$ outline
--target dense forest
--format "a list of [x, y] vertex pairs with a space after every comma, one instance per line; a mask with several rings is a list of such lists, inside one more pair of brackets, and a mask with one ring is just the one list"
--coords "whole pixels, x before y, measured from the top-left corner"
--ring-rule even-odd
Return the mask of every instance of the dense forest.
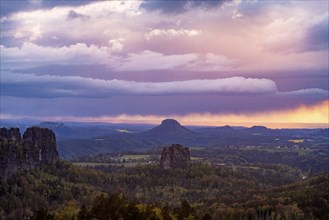
[[145, 165], [126, 168], [122, 166], [100, 166], [92, 168], [79, 167], [67, 162], [59, 161], [55, 164], [45, 165], [38, 169], [16, 173], [8, 177], [1, 179], [0, 194], [1, 219], [162, 219], [328, 219], [329, 174], [320, 174], [301, 181], [299, 170], [283, 165], [267, 165], [255, 167], [249, 166], [220, 166], [201, 163], [193, 163], [189, 169], [161, 170], [158, 165]]
[[[329, 148], [284, 148], [262, 147], [239, 147], [236, 146], [232, 147], [191, 147], [191, 156], [194, 161], [200, 162], [208, 164], [219, 165], [223, 164], [227, 165], [244, 166], [246, 165], [251, 166], [279, 164], [291, 167], [300, 170], [301, 175], [310, 176], [329, 171]], [[102, 154], [81, 156], [70, 160], [70, 161], [75, 162], [97, 163], [117, 165], [121, 165], [128, 164], [124, 162], [133, 162], [138, 164], [153, 163], [158, 163], [162, 148], [156, 148], [154, 149], [142, 152], [138, 152], [130, 151], [118, 153], [108, 153]], [[133, 155], [131, 156], [123, 156], [125, 155]]]
[[0, 219], [51, 219], [60, 220], [99, 219], [156, 219], [163, 220], [204, 219], [221, 220], [230, 219], [249, 220], [306, 219], [329, 219], [329, 150], [318, 145], [310, 146], [282, 146], [278, 147], [264, 146], [188, 147], [176, 144], [169, 147], [157, 148], [136, 152], [121, 152], [82, 156], [70, 161], [60, 160], [56, 149], [55, 134], [47, 128], [30, 127], [21, 136], [19, 130], [15, 128], [8, 129], [4, 128], [0, 129]]

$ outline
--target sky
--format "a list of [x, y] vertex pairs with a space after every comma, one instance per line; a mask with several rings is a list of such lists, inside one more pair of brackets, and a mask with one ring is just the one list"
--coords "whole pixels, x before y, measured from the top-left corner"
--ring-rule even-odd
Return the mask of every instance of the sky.
[[0, 119], [30, 119], [34, 120], [157, 124], [166, 118], [175, 118], [185, 125], [222, 126], [227, 124], [238, 126], [264, 125], [272, 128], [329, 127], [328, 6], [328, 0], [300, 1], [262, 1], [258, 0], [234, 1], [225, 0], [193, 1], [186, 0], [106, 1], [1, 0], [1, 79]]

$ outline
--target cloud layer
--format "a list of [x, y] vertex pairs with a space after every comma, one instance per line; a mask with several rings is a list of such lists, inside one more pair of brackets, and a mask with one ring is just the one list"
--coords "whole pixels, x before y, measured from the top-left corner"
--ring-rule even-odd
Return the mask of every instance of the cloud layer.
[[[272, 72], [276, 70], [282, 71], [318, 69], [327, 68], [328, 52], [328, 14], [326, 2], [309, 3], [305, 2], [287, 2], [281, 6], [273, 2], [260, 3], [221, 1], [179, 1], [167, 3], [166, 1], [148, 1], [144, 2], [136, 1], [100, 1], [76, 6], [68, 5], [36, 10], [20, 11], [2, 17], [1, 23], [3, 56], [2, 63], [14, 69], [18, 65], [10, 65], [14, 56], [17, 62], [39, 63], [43, 61], [42, 57], [46, 57], [54, 63], [62, 63], [66, 61], [76, 63], [107, 63], [111, 64], [117, 60], [124, 66], [129, 64], [130, 59], [125, 59], [126, 56], [137, 54], [141, 56], [152, 54], [161, 54], [165, 58], [172, 55], [186, 56], [193, 54], [198, 57], [210, 54], [236, 61], [236, 65], [230, 69], [255, 72]], [[153, 10], [153, 6], [164, 10], [175, 6], [176, 3], [182, 6], [179, 14], [167, 14], [157, 10]], [[144, 65], [144, 69], [153, 69], [153, 65]], [[198, 69], [203, 69], [203, 63], [199, 63]], [[145, 10], [146, 5], [152, 6], [150, 10]], [[231, 19], [238, 14], [239, 19]], [[63, 57], [58, 56], [63, 53]]]
[[39, 0], [37, 1], [22, 1], [18, 4], [10, 1], [1, 2], [1, 114], [13, 115], [74, 116], [94, 117], [101, 115], [153, 115], [230, 114], [248, 114], [255, 112], [287, 111], [300, 106], [313, 106], [328, 99], [328, 18], [328, 1], [227, 1], [223, 0], [205, 1], [160, 1], [156, 0], [144, 1], [53, 1]]
[[141, 82], [121, 80], [104, 80], [71, 76], [64, 77], [44, 75], [41, 76], [29, 74], [23, 74], [4, 72], [1, 78], [2, 86], [2, 95], [8, 96], [23, 97], [51, 98], [62, 97], [103, 98], [108, 96], [121, 95], [199, 95], [205, 94], [228, 95], [272, 94], [277, 92], [276, 84], [272, 81], [268, 79], [264, 79], [236, 77], [208, 80], [192, 80], [182, 81], [160, 82]]

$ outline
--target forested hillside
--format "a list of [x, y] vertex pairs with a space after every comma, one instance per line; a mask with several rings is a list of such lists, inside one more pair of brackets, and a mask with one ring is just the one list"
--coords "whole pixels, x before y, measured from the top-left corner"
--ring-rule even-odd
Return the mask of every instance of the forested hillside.
[[328, 150], [320, 148], [298, 148], [244, 147], [208, 148], [200, 147], [190, 149], [177, 144], [162, 149], [161, 164], [158, 149], [138, 154], [108, 154], [78, 158], [73, 164], [58, 159], [55, 134], [47, 128], [33, 127], [27, 129], [22, 138], [18, 129], [10, 129], [2, 128], [0, 134], [0, 162], [1, 168], [0, 189], [0, 219], [161, 219], [253, 219], [257, 220], [280, 219], [328, 219], [329, 178], [328, 169]]
[[1, 219], [23, 219], [29, 216], [33, 219], [117, 219], [121, 218], [126, 219], [283, 219], [328, 219], [328, 207], [329, 175], [325, 174], [318, 175], [305, 180], [301, 180], [296, 170], [283, 166], [265, 166], [259, 169], [248, 167], [215, 166], [202, 164], [194, 164], [187, 170], [181, 169], [163, 170], [157, 165], [140, 166], [128, 168], [117, 166], [106, 166], [98, 167], [101, 171], [89, 168], [78, 167], [66, 162], [59, 161], [55, 164], [42, 166], [41, 168], [17, 173], [1, 180], [0, 195]]

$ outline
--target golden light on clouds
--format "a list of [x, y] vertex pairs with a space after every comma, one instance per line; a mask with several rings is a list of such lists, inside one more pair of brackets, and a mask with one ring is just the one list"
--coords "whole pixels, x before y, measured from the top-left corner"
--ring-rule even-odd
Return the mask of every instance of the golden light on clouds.
[[43, 4], [14, 4], [10, 1], [1, 1], [1, 32], [5, 38], [1, 43], [1, 86], [0, 119], [15, 119], [61, 121], [159, 124], [164, 118], [175, 118], [184, 125], [222, 126], [226, 124], [240, 126], [265, 125], [269, 127], [327, 127], [327, 101], [312, 107], [306, 107], [318, 102], [328, 99], [328, 5], [328, 1], [285, 1], [285, 5], [278, 1], [203, 1], [193, 4], [189, 1], [100, 1], [85, 1], [69, 4], [65, 1], [51, 1], [33, 0]]
[[301, 106], [295, 109], [280, 111], [264, 112], [256, 114], [252, 114], [248, 115], [244, 114], [191, 114], [184, 116], [176, 116], [172, 115], [168, 116], [146, 116], [136, 115], [132, 116], [126, 115], [122, 115], [114, 117], [104, 117], [103, 120], [105, 121], [117, 123], [142, 123], [159, 124], [164, 118], [174, 118], [184, 125], [214, 126], [232, 125], [237, 126], [243, 126], [264, 125], [271, 128], [300, 128], [307, 127], [305, 128], [322, 127], [329, 127], [329, 101], [325, 101], [313, 106]]
[[[40, 120], [63, 121], [93, 122], [116, 123], [147, 124], [152, 124], [156, 125], [161, 123], [161, 121], [167, 118], [172, 118], [177, 120], [183, 125], [206, 126], [222, 126], [226, 125], [237, 126], [244, 126], [263, 125], [272, 128], [329, 128], [329, 100], [327, 100], [312, 106], [301, 106], [294, 109], [268, 112], [264, 112], [253, 114], [207, 114], [209, 113], [201, 114], [189, 114], [184, 116], [170, 115], [160, 115], [162, 116], [154, 115], [128, 115], [124, 114], [116, 116], [86, 117], [58, 117], [34, 118]], [[10, 115], [1, 115], [2, 118], [10, 118]]]
[[184, 124], [193, 125], [200, 125], [219, 126], [228, 124], [229, 125], [243, 126], [264, 125], [271, 128], [300, 128], [307, 127], [305, 128], [322, 127], [329, 127], [329, 102], [328, 100], [313, 106], [301, 106], [294, 109], [277, 111], [257, 113], [248, 115], [246, 114], [239, 114], [215, 115], [211, 114], [195, 115], [190, 115], [181, 117], [180, 121]]

